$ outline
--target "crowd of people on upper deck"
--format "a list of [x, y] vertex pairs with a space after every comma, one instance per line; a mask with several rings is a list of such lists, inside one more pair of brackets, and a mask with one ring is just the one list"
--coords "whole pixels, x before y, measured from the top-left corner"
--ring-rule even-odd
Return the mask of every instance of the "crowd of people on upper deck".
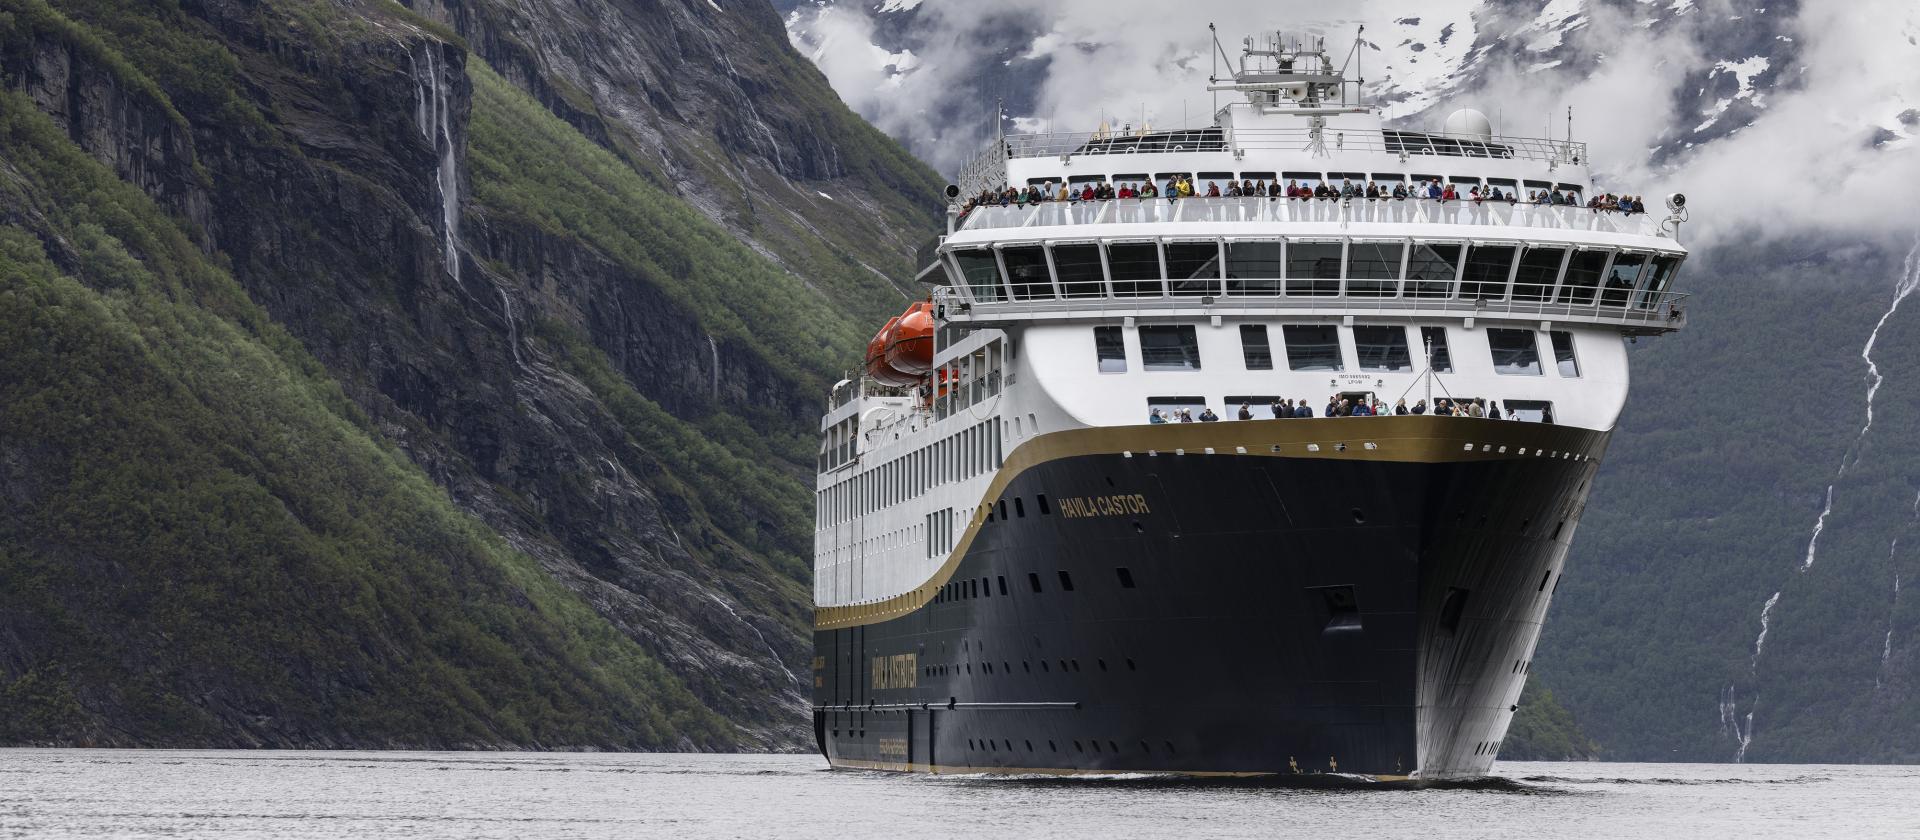
[[[1379, 399], [1354, 398], [1336, 394], [1329, 398], [1318, 414], [1306, 398], [1298, 400], [1276, 398], [1266, 407], [1267, 417], [1260, 419], [1251, 402], [1241, 402], [1236, 415], [1239, 420], [1305, 418], [1427, 415], [1469, 417], [1497, 420], [1504, 419], [1499, 401], [1478, 398], [1464, 399], [1436, 399], [1431, 406], [1422, 398], [1410, 407], [1404, 397], [1391, 407]], [[1216, 422], [1221, 419], [1211, 408], [1203, 407], [1197, 416], [1190, 408], [1165, 409], [1156, 407], [1150, 411], [1149, 422], [1153, 424], [1202, 422]], [[1515, 410], [1506, 414], [1507, 419], [1522, 420], [1521, 415]], [[1553, 423], [1550, 411], [1542, 417], [1544, 422]]]
[[1338, 188], [1323, 180], [1312, 186], [1301, 180], [1289, 180], [1283, 186], [1279, 180], [1228, 180], [1224, 189], [1218, 181], [1208, 181], [1203, 188], [1187, 176], [1171, 177], [1160, 187], [1153, 180], [1072, 184], [1048, 182], [1019, 189], [986, 190], [968, 200], [960, 210], [963, 216], [979, 206], [1025, 206], [1053, 202], [1073, 203], [1128, 199], [1145, 200], [1165, 197], [1169, 202], [1185, 198], [1254, 198], [1333, 201], [1338, 200], [1427, 200], [1445, 203], [1455, 201], [1581, 207], [1598, 212], [1643, 213], [1646, 209], [1641, 196], [1596, 193], [1583, 203], [1575, 190], [1531, 189], [1522, 197], [1519, 190], [1472, 184], [1463, 195], [1455, 184], [1432, 178], [1423, 182], [1392, 182], [1390, 187], [1371, 180], [1363, 185], [1344, 179]]

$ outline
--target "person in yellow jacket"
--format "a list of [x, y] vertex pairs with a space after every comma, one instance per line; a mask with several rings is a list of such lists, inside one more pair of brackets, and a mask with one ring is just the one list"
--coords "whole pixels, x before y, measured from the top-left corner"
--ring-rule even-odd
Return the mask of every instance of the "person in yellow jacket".
[[1194, 187], [1191, 179], [1183, 176], [1179, 182], [1180, 192], [1182, 197], [1192, 197], [1194, 194]]

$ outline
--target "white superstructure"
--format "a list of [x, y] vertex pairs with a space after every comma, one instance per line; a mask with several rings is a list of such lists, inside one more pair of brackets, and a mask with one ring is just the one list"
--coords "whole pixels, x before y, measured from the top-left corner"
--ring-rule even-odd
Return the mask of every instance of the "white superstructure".
[[[1493, 401], [1521, 420], [1611, 430], [1628, 393], [1627, 339], [1681, 328], [1683, 295], [1671, 291], [1686, 250], [1676, 239], [1685, 201], [1676, 195], [1654, 213], [1626, 214], [1527, 201], [1537, 191], [1588, 197], [1593, 188], [1583, 143], [1499, 136], [1476, 112], [1456, 114], [1443, 134], [1391, 128], [1376, 110], [1348, 99], [1353, 86], [1318, 49], [1249, 42], [1239, 70], [1215, 89], [1246, 96], [1220, 110], [1209, 128], [1171, 131], [1130, 130], [1002, 137], [962, 175], [961, 195], [1038, 186], [1052, 197], [1093, 184], [1165, 184], [1184, 177], [1203, 195], [1209, 184], [1310, 182], [1307, 186], [1451, 184], [1462, 199], [1135, 198], [959, 208], [939, 251], [946, 282], [932, 294], [939, 313], [934, 374], [919, 388], [887, 389], [858, 376], [837, 388], [822, 425], [814, 597], [822, 608], [881, 604], [932, 579], [973, 517], [987, 516], [983, 494], [1005, 458], [1038, 435], [1070, 429], [1146, 424], [1153, 409], [1210, 411], [1232, 424], [1243, 402], [1262, 420], [1276, 397], [1307, 403], [1318, 417], [1330, 398], [1414, 404], [1444, 399]], [[1517, 196], [1517, 201], [1467, 201], [1471, 189]]]

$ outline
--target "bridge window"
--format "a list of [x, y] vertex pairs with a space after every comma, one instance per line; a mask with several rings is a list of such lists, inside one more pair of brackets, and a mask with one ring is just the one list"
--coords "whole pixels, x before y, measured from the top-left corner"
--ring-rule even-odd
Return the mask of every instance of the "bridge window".
[[956, 250], [953, 255], [966, 285], [973, 299], [982, 302], [996, 302], [1003, 299], [998, 264], [992, 251], [984, 249]]
[[1580, 374], [1579, 366], [1576, 358], [1573, 337], [1569, 331], [1551, 331], [1549, 334], [1559, 374], [1565, 378], [1578, 378]]
[[1405, 247], [1404, 243], [1396, 241], [1386, 242], [1354, 241], [1348, 247], [1348, 271], [1347, 293], [1352, 296], [1373, 297], [1391, 297], [1396, 293]]
[[1273, 296], [1280, 294], [1280, 279], [1282, 275], [1282, 247], [1280, 241], [1228, 241], [1226, 245], [1226, 292], [1230, 295]]
[[1266, 325], [1256, 324], [1244, 324], [1239, 327], [1246, 370], [1273, 370], [1273, 364], [1267, 329]]
[[1453, 283], [1458, 273], [1463, 246], [1457, 243], [1425, 242], [1414, 242], [1408, 261], [1407, 270], [1406, 296], [1420, 298], [1446, 298], [1451, 296]]
[[1008, 275], [1011, 299], [1016, 301], [1042, 299], [1050, 299], [1054, 296], [1044, 252], [1041, 246], [1004, 247], [1000, 254]]
[[1174, 241], [1165, 244], [1166, 261], [1173, 294], [1183, 296], [1215, 295], [1220, 293], [1221, 262], [1219, 242], [1211, 241]]
[[1152, 242], [1121, 242], [1107, 244], [1108, 257], [1115, 297], [1160, 297], [1162, 292], [1159, 246]]
[[1051, 249], [1055, 269], [1063, 296], [1067, 298], [1094, 298], [1105, 297], [1104, 274], [1098, 246], [1090, 243], [1054, 244]]
[[1488, 328], [1487, 335], [1496, 372], [1505, 375], [1543, 375], [1535, 334], [1532, 330]]
[[1100, 373], [1126, 373], [1127, 366], [1122, 328], [1117, 326], [1103, 326], [1093, 328], [1098, 369]]
[[1475, 244], [1469, 250], [1462, 280], [1461, 297], [1465, 299], [1480, 299], [1499, 300], [1505, 297], [1507, 281], [1511, 273], [1518, 249], [1510, 245], [1495, 245]]
[[1413, 370], [1413, 366], [1405, 328], [1401, 326], [1376, 326], [1357, 326], [1353, 328], [1357, 352], [1362, 370], [1394, 372]]
[[1392, 188], [1404, 183], [1405, 177], [1402, 173], [1397, 173], [1387, 172], [1385, 173], [1373, 173], [1371, 180], [1391, 193]]
[[1574, 252], [1567, 262], [1566, 275], [1558, 302], [1579, 305], [1591, 305], [1595, 303], [1601, 274], [1610, 253], [1605, 250], [1579, 250]]
[[1340, 371], [1344, 369], [1337, 328], [1330, 325], [1285, 325], [1283, 332], [1290, 369], [1294, 371]]
[[1554, 287], [1567, 254], [1567, 249], [1563, 247], [1529, 247], [1524, 250], [1515, 274], [1512, 296], [1515, 301], [1545, 301], [1552, 299]]
[[1146, 325], [1138, 328], [1144, 371], [1199, 371], [1201, 367], [1195, 327], [1188, 325]]
[[1674, 279], [1681, 261], [1680, 257], [1663, 255], [1654, 257], [1644, 289], [1635, 304], [1637, 308], [1648, 309], [1658, 306]]
[[1286, 292], [1290, 295], [1330, 296], [1339, 295], [1343, 245], [1339, 242], [1327, 241], [1296, 241], [1288, 241], [1286, 251], [1287, 273]]
[[1437, 373], [1452, 373], [1446, 327], [1421, 327], [1422, 354], [1430, 354], [1430, 368]]
[[1621, 252], [1615, 255], [1614, 261], [1607, 272], [1601, 302], [1603, 306], [1622, 307], [1627, 305], [1633, 291], [1637, 286], [1642, 271], [1648, 261], [1648, 255], [1643, 253]]

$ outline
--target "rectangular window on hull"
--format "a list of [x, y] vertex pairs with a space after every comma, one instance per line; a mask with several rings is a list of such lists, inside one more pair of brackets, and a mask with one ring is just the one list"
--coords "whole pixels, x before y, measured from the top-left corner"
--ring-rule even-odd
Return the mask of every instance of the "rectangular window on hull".
[[1271, 296], [1279, 294], [1282, 274], [1282, 247], [1279, 241], [1247, 241], [1226, 243], [1226, 290], [1228, 295]]
[[1455, 243], [1416, 242], [1409, 256], [1406, 283], [1406, 296], [1420, 298], [1446, 298], [1450, 296], [1461, 257], [1462, 246]]
[[1071, 298], [1094, 298], [1105, 297], [1104, 275], [1098, 246], [1091, 244], [1055, 244], [1051, 249], [1054, 265], [1063, 297]]
[[1010, 246], [1001, 250], [1001, 258], [1007, 271], [1009, 288], [1013, 301], [1054, 298], [1044, 250], [1039, 246]]
[[1356, 348], [1362, 370], [1392, 372], [1408, 371], [1413, 369], [1412, 357], [1407, 342], [1406, 328], [1399, 326], [1354, 326], [1354, 332]]
[[1601, 300], [1602, 306], [1621, 307], [1626, 306], [1647, 261], [1647, 255], [1622, 252], [1615, 255], [1613, 265], [1608, 269]]
[[1240, 325], [1240, 333], [1246, 369], [1252, 371], [1273, 370], [1273, 363], [1266, 325], [1252, 324]]
[[1168, 275], [1172, 294], [1178, 296], [1202, 296], [1219, 294], [1221, 286], [1220, 245], [1212, 241], [1177, 241], [1165, 243], [1165, 251]]
[[1610, 254], [1603, 250], [1580, 250], [1574, 252], [1568, 261], [1564, 280], [1558, 302], [1579, 305], [1591, 305], [1595, 303], [1603, 269]]
[[1138, 328], [1144, 371], [1199, 371], [1201, 367], [1195, 328], [1189, 325], [1146, 325]]
[[1649, 271], [1645, 286], [1636, 299], [1635, 306], [1642, 309], [1651, 309], [1661, 303], [1661, 298], [1672, 284], [1681, 261], [1679, 257], [1667, 256], [1656, 256]]
[[1340, 289], [1341, 263], [1343, 246], [1337, 242], [1315, 242], [1296, 241], [1288, 243], [1286, 251], [1287, 274], [1286, 291], [1288, 295], [1329, 296], [1337, 295]]
[[1338, 332], [1336, 327], [1329, 325], [1285, 325], [1283, 332], [1290, 369], [1294, 371], [1339, 371], [1343, 369]]
[[953, 255], [959, 266], [969, 291], [975, 300], [991, 302], [1000, 301], [1003, 297], [1001, 292], [999, 268], [993, 251], [981, 249], [955, 251]]
[[1405, 245], [1400, 242], [1370, 242], [1356, 241], [1349, 245], [1347, 290], [1349, 295], [1363, 297], [1390, 297], [1396, 294]]
[[1107, 246], [1108, 259], [1115, 297], [1160, 297], [1162, 292], [1159, 246], [1154, 243], [1112, 243]]
[[1505, 298], [1507, 281], [1512, 269], [1517, 250], [1514, 246], [1491, 245], [1474, 245], [1469, 251], [1462, 281], [1461, 297], [1465, 299], [1481, 299], [1498, 300]]
[[1094, 327], [1095, 346], [1097, 359], [1097, 368], [1100, 373], [1126, 373], [1127, 366], [1122, 328], [1117, 326]]
[[1446, 327], [1421, 327], [1421, 335], [1423, 346], [1420, 352], [1431, 355], [1430, 362], [1433, 371], [1439, 373], [1453, 373], [1447, 341]]
[[1544, 401], [1532, 401], [1507, 399], [1501, 402], [1512, 418], [1523, 421], [1551, 423], [1555, 422], [1552, 403]]
[[1493, 362], [1496, 372], [1505, 375], [1523, 375], [1538, 376], [1543, 374], [1534, 331], [1528, 330], [1489, 328], [1487, 334]]
[[1559, 374], [1565, 378], [1577, 378], [1581, 375], [1575, 354], [1573, 338], [1570, 332], [1563, 331], [1553, 331], [1549, 333]]
[[1567, 249], [1558, 247], [1527, 247], [1523, 253], [1514, 279], [1513, 298], [1518, 301], [1544, 301], [1551, 298]]

